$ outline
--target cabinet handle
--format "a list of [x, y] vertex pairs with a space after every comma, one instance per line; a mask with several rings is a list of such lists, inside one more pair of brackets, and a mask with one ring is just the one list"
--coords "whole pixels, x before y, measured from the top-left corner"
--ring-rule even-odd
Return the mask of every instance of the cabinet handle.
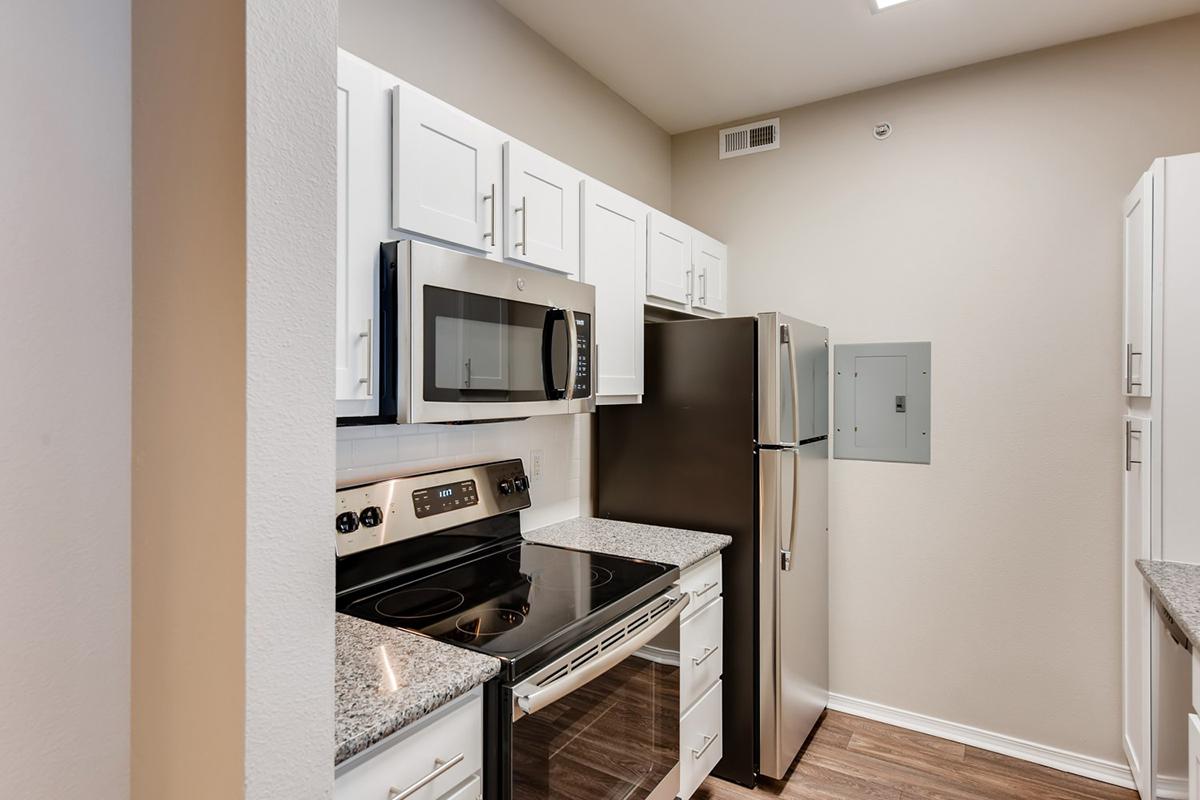
[[703, 595], [710, 591], [718, 585], [718, 582], [714, 581], [705, 585], [701, 589], [694, 592], [693, 594], [697, 599]]
[[689, 269], [685, 272], [687, 285], [685, 291], [685, 296], [688, 304], [690, 305], [693, 298], [693, 286], [694, 284], [693, 271]]
[[707, 302], [707, 269], [699, 273], [699, 277], [701, 286], [700, 303], [705, 305]]
[[1131, 456], [1131, 451], [1132, 437], [1136, 435], [1140, 441], [1141, 431], [1132, 429], [1132, 420], [1125, 420], [1125, 471], [1130, 472], [1132, 464], [1142, 464], [1141, 460], [1133, 460]]
[[413, 795], [463, 761], [465, 753], [461, 753], [448, 760], [436, 759], [434, 763], [435, 769], [419, 780], [402, 790], [395, 787], [389, 787], [387, 800], [406, 800]]
[[711, 648], [707, 647], [704, 648], [704, 653], [700, 658], [693, 657], [692, 662], [696, 667], [703, 663], [720, 649], [719, 645]]
[[483, 239], [488, 240], [491, 246], [495, 247], [495, 211], [496, 203], [495, 184], [492, 182], [490, 193], [482, 198], [486, 202], [490, 202], [490, 230], [483, 234]]
[[465, 372], [464, 383], [464, 388], [470, 388], [471, 384], [471, 371], [472, 359], [468, 358], [464, 363], [464, 368]]
[[368, 397], [373, 396], [373, 319], [369, 317], [366, 321], [366, 329], [359, 334], [360, 340], [366, 338], [366, 355], [365, 376], [359, 378], [359, 383], [367, 385], [367, 393]]
[[[703, 746], [699, 749], [692, 748], [691, 750], [694, 760], [697, 760], [702, 757], [705, 753], [717, 739], [720, 733], [711, 736], [705, 735]], [[390, 797], [389, 800], [393, 800]]]
[[521, 234], [521, 241], [514, 243], [514, 249], [520, 246], [522, 255], [527, 255], [526, 238], [527, 240], [527, 197], [522, 195], [522, 203], [520, 207], [514, 210], [514, 213], [520, 212], [522, 217]]
[[1132, 394], [1134, 385], [1141, 388], [1143, 384], [1133, 381], [1132, 368], [1133, 356], [1142, 357], [1142, 352], [1134, 351], [1132, 343], [1126, 343], [1126, 394]]

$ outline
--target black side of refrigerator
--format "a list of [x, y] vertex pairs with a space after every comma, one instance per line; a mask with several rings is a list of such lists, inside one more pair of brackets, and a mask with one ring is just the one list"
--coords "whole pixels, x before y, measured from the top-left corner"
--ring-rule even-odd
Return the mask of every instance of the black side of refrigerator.
[[751, 787], [757, 770], [757, 581], [758, 473], [755, 440], [757, 429], [756, 318], [745, 317], [647, 324], [645, 331], [645, 378], [643, 402], [639, 405], [600, 406], [597, 417], [597, 513], [599, 517], [728, 534], [734, 541], [723, 552], [724, 629], [723, 664], [723, 757], [713, 771], [717, 776]]

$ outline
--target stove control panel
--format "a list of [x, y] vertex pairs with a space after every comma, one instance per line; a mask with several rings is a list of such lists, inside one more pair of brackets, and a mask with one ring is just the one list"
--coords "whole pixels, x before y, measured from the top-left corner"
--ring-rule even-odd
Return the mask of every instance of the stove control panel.
[[476, 521], [530, 507], [530, 481], [519, 458], [416, 476], [404, 477], [337, 491], [334, 525], [337, 556], [343, 556], [409, 538], [442, 531]]

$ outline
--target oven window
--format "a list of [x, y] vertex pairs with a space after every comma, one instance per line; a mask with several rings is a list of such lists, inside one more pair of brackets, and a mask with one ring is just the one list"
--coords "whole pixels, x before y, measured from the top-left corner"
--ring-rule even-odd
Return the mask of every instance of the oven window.
[[673, 769], [679, 760], [679, 670], [677, 665], [663, 664], [635, 654], [557, 702], [513, 724], [512, 798], [519, 800], [644, 800]]
[[[562, 315], [549, 307], [430, 286], [424, 286], [424, 399], [432, 401], [508, 402], [537, 401], [557, 398], [565, 387], [569, 366], [569, 340]], [[543, 343], [549, 333], [549, 351], [544, 354]], [[543, 364], [548, 354], [550, 363], [548, 372]]]

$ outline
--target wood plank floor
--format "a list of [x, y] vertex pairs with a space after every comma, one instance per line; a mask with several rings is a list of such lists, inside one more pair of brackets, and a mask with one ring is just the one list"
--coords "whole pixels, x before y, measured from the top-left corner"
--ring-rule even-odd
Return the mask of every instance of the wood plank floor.
[[693, 800], [917, 800], [1138, 800], [1135, 792], [942, 739], [833, 711], [827, 713], [785, 781], [765, 781], [754, 791], [710, 777], [693, 796]]

